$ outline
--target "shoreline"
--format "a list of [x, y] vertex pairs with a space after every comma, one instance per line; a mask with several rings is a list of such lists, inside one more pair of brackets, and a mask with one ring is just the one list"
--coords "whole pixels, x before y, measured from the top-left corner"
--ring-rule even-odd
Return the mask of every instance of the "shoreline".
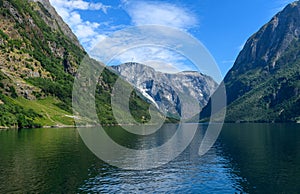
[[[122, 126], [132, 126], [135, 124], [104, 124], [100, 125], [86, 125], [82, 126], [70, 125], [59, 125], [45, 126], [29, 128], [20, 128], [12, 127], [0, 126], [0, 131], [5, 130], [13, 130], [18, 129], [16, 130], [23, 129], [34, 129], [43, 128], [47, 129], [56, 128], [89, 128], [101, 126], [105, 127]], [[289, 123], [300, 124], [300, 121], [296, 121], [298, 122], [284, 122], [276, 123], [268, 122], [270, 123], [264, 122], [240, 122], [242, 123], [234, 122], [225, 122], [222, 124], [252, 124], [250, 123], [257, 124], [285, 124]], [[204, 123], [200, 122], [197, 124], [207, 124], [209, 123]], [[167, 124], [173, 124], [171, 123], [164, 123]], [[192, 124], [194, 123], [189, 123]], [[187, 124], [189, 124], [188, 122]]]
[[13, 129], [11, 130], [20, 129], [37, 129], [42, 128], [40, 129], [46, 128], [44, 129], [59, 128], [88, 128], [101, 126], [105, 127], [118, 126], [132, 126], [135, 124], [102, 124], [100, 125], [85, 125], [81, 126], [73, 125], [47, 125], [38, 127], [26, 128], [9, 127], [4, 126], [0, 126], [0, 130], [9, 130]]

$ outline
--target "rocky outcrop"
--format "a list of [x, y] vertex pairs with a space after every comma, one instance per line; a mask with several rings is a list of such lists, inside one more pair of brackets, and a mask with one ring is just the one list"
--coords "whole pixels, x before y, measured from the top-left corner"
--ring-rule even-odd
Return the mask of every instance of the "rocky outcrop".
[[[239, 91], [233, 92], [229, 95], [228, 102], [230, 103], [238, 97], [249, 91], [262, 81], [264, 81], [268, 76], [272, 76], [280, 67], [279, 60], [292, 45], [292, 43], [300, 38], [300, 9], [299, 2], [295, 2], [288, 5], [285, 9], [274, 16], [269, 23], [264, 26], [248, 40], [236, 60], [233, 67], [226, 76], [224, 80], [228, 89], [233, 88], [240, 89]], [[232, 80], [245, 75], [256, 68], [261, 70], [260, 75], [256, 76], [257, 79], [252, 79], [251, 83], [239, 82], [232, 82]]]
[[[183, 116], [182, 113], [182, 101], [183, 101], [190, 97], [198, 101], [200, 108], [204, 107], [206, 105], [209, 98], [216, 88], [217, 84], [211, 77], [204, 75], [198, 72], [189, 71], [174, 74], [164, 73], [156, 71], [152, 68], [148, 66], [142, 64], [136, 63], [127, 63], [117, 66], [110, 67], [134, 86], [147, 98], [152, 102], [156, 104], [159, 109], [171, 116], [175, 117], [179, 117]], [[191, 106], [189, 112], [192, 114], [197, 107]], [[193, 115], [186, 114], [185, 117], [189, 117]]]
[[83, 50], [84, 50], [82, 46], [79, 42], [77, 37], [74, 34], [71, 29], [63, 20], [52, 6], [49, 1], [50, 0], [31, 0], [29, 1], [37, 2], [43, 5], [44, 6], [40, 6], [36, 7], [36, 11], [39, 13], [41, 18], [45, 21], [47, 25], [51, 27], [53, 31], [59, 31], [61, 32], [68, 37], [69, 37], [72, 42], [77, 46]]
[[[227, 92], [227, 99], [228, 103], [226, 120], [229, 122], [294, 122], [300, 119], [300, 98], [299, 94], [300, 80], [300, 3], [297, 1], [290, 4], [272, 18], [270, 22], [263, 26], [259, 31], [249, 38], [244, 47], [238, 56], [232, 68], [225, 77], [224, 81]], [[202, 117], [208, 117], [211, 104], [209, 104], [202, 112]]]
[[[47, 0], [0, 0], [0, 113], [0, 126], [10, 127], [27, 128], [46, 126], [67, 126], [74, 125], [74, 119], [79, 117], [66, 116], [73, 114], [72, 103], [72, 94], [74, 79], [77, 72], [79, 66], [84, 58], [96, 65], [103, 66], [98, 62], [90, 59], [71, 30], [64, 22]], [[97, 86], [96, 100], [97, 112], [99, 119], [102, 124], [116, 124], [112, 110], [110, 98], [112, 85], [117, 76], [108, 70], [104, 69]], [[136, 121], [141, 122], [146, 122], [150, 119], [148, 108], [149, 104], [138, 96], [133, 91], [131, 101], [134, 110], [131, 112]], [[94, 124], [94, 119], [88, 119], [84, 118], [83, 121], [88, 121]], [[79, 111], [74, 110], [75, 114]], [[127, 82], [125, 85], [130, 86]]]

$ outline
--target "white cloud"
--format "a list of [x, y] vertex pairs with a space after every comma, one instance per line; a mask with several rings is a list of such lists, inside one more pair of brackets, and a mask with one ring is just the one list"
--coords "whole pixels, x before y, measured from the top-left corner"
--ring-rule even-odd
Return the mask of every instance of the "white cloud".
[[51, 4], [55, 7], [57, 7], [72, 10], [100, 10], [106, 13], [108, 8], [110, 8], [110, 6], [103, 5], [102, 3], [93, 3], [81, 0], [50, 0]]
[[186, 70], [191, 70], [190, 66], [186, 65], [187, 59], [179, 54], [173, 51], [164, 48], [145, 46], [146, 47], [141, 47], [128, 50], [127, 50], [119, 55], [115, 56], [111, 62], [110, 61], [109, 65], [116, 65], [128, 62], [136, 62], [147, 65], [153, 68], [157, 71], [168, 73], [174, 73]]
[[[130, 24], [124, 24], [112, 25], [111, 23], [105, 22], [100, 23], [88, 21], [84, 21], [81, 16], [79, 10], [98, 10], [106, 14], [110, 7], [99, 3], [92, 3], [82, 0], [50, 0], [51, 3], [64, 20], [71, 28], [87, 51], [93, 56], [92, 50], [91, 49], [108, 36], [113, 35], [115, 31], [126, 27]], [[131, 19], [131, 24], [136, 26], [153, 24], [171, 27], [186, 31], [195, 27], [198, 25], [196, 17], [186, 8], [175, 4], [158, 2], [152, 1], [122, 0], [119, 9], [123, 9], [127, 12]], [[118, 64], [133, 61], [142, 63], [150, 66], [159, 71], [173, 73], [185, 70], [191, 70], [190, 64], [186, 63], [186, 59], [182, 56], [167, 49], [150, 47], [143, 47], [141, 48], [127, 50], [123, 53], [115, 57], [111, 64]], [[159, 34], [164, 34], [169, 37], [176, 39], [177, 34], [168, 34], [168, 31], [164, 31]], [[123, 46], [126, 46], [126, 34], [122, 33], [119, 39], [123, 40]], [[109, 53], [114, 53], [114, 48], [110, 45], [113, 43], [109, 42]], [[102, 42], [100, 47], [103, 47]]]
[[[175, 4], [153, 1], [121, 0], [122, 6], [121, 6], [128, 14], [130, 16], [132, 25], [136, 26], [151, 25], [159, 25], [176, 28], [182, 30], [187, 31], [190, 29], [195, 27], [198, 23], [196, 17], [187, 9], [182, 6], [179, 6]], [[123, 53], [115, 57], [110, 63], [110, 65], [116, 65], [121, 63], [130, 62], [132, 61], [141, 63], [152, 67], [158, 71], [164, 72], [173, 73], [185, 70], [191, 70], [191, 66], [186, 64], [187, 59], [179, 54], [167, 49], [155, 47], [151, 47], [143, 47], [127, 50]], [[169, 38], [177, 35], [169, 34]], [[168, 33], [168, 31], [163, 31], [164, 34]], [[124, 38], [127, 35], [122, 34]]]
[[[176, 29], [163, 26], [135, 26], [137, 27], [128, 28], [114, 33], [109, 36], [92, 50], [90, 51], [90, 55], [94, 58], [108, 65], [118, 65], [127, 62], [135, 62], [144, 63], [157, 69], [159, 71], [168, 72], [174, 72], [174, 68], [183, 71], [200, 71], [205, 74], [209, 75], [219, 82], [221, 79], [216, 63], [205, 47], [198, 41], [187, 33], [183, 31]], [[159, 68], [156, 63], [165, 64], [169, 64]], [[156, 64], [147, 64], [147, 63], [155, 61]], [[170, 64], [174, 67], [169, 68]]]
[[198, 24], [196, 17], [187, 9], [182, 6], [178, 6], [174, 4], [166, 3], [155, 1], [135, 1], [123, 0], [124, 7], [127, 12], [132, 19], [132, 23], [135, 25], [161, 25], [187, 30], [194, 27]]
[[104, 35], [100, 34], [98, 29], [100, 26], [100, 24], [96, 22], [84, 21], [78, 11], [79, 10], [98, 10], [107, 13], [107, 9], [111, 7], [101, 4], [103, 3], [91, 3], [86, 1], [80, 0], [49, 0], [52, 5], [63, 19], [71, 28], [82, 44], [86, 48], [84, 49], [90, 50], [98, 41], [103, 39]]

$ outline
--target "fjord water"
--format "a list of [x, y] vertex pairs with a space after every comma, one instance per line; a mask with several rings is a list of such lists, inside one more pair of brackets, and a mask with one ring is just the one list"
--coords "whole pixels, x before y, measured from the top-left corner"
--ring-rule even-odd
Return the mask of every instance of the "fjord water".
[[[201, 136], [203, 135], [205, 125], [200, 125], [195, 138], [189, 147], [178, 157], [173, 161], [161, 167], [144, 171], [137, 171], [123, 170], [109, 165], [101, 161], [91, 153], [82, 141], [76, 129], [44, 129], [12, 130], [0, 131], [0, 193], [14, 192], [19, 193], [47, 193], [86, 192], [90, 193], [95, 192], [137, 192], [220, 193], [232, 193], [236, 192], [257, 193], [297, 193], [300, 189], [300, 124], [225, 124], [217, 141], [208, 153], [201, 157], [197, 156]], [[147, 138], [133, 137], [129, 134], [116, 127], [108, 128], [112, 137], [121, 144], [136, 149], [144, 149], [159, 145], [170, 138], [176, 129], [176, 125], [166, 125], [164, 129]]]

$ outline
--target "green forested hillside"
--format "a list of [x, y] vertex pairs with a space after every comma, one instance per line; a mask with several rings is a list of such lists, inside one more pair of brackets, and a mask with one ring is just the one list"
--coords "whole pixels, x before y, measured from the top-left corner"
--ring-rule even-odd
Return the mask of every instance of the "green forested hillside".
[[[297, 1], [290, 4], [282, 11], [275, 15], [272, 20], [262, 27], [259, 31], [249, 38], [236, 60], [232, 68], [227, 74], [224, 79], [224, 83], [226, 87], [227, 99], [227, 109], [226, 122], [300, 122], [300, 28], [300, 2]], [[202, 118], [208, 117], [210, 110], [210, 102], [207, 107], [201, 112]], [[222, 91], [217, 89], [217, 93]]]
[[274, 69], [274, 73], [270, 76], [265, 76], [263, 70], [258, 68], [248, 72], [244, 76], [240, 76], [235, 82], [246, 82], [251, 83], [255, 86], [251, 90], [232, 102], [227, 109], [227, 121], [234, 122], [238, 121], [245, 122], [249, 121], [252, 122], [295, 122], [300, 121], [300, 42], [294, 42], [280, 59], [277, 61], [278, 69]]
[[[77, 69], [86, 53], [68, 27], [63, 23], [61, 19], [54, 10], [46, 9], [42, 3], [50, 3], [47, 1], [43, 1], [17, 0], [0, 0], [0, 110], [0, 126], [5, 127], [22, 127], [73, 125], [72, 114], [72, 90], [74, 78]], [[98, 86], [97, 101], [98, 112], [100, 121], [106, 124], [115, 123], [112, 115], [110, 103], [110, 95], [113, 84], [117, 76], [106, 69], [99, 83], [103, 83]], [[133, 92], [130, 105], [139, 111], [132, 111], [137, 120], [142, 122], [142, 115], [149, 119], [147, 107], [150, 106]]]

